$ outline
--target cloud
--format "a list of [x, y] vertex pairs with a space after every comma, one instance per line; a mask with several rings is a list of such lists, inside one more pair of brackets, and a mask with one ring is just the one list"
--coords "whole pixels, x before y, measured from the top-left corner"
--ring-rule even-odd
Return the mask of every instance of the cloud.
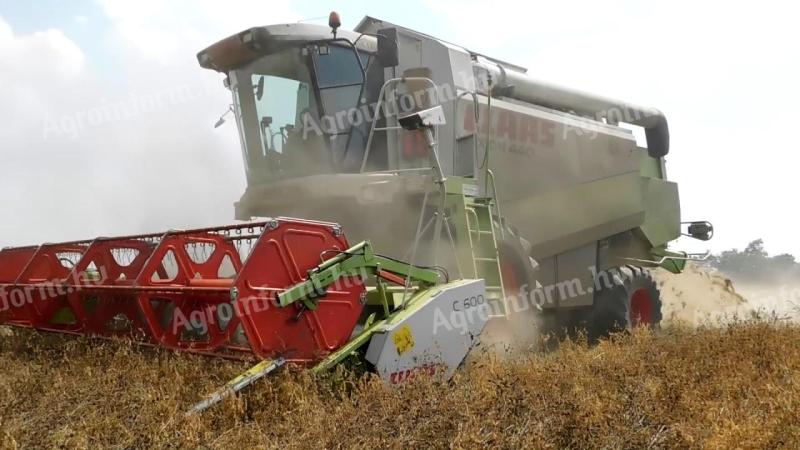
[[23, 36], [16, 36], [8, 23], [0, 16], [0, 86], [2, 86], [2, 108], [0, 108], [0, 135], [3, 143], [1, 155], [5, 164], [23, 155], [25, 149], [12, 145], [26, 142], [31, 134], [41, 134], [38, 128], [42, 116], [53, 107], [58, 107], [62, 100], [61, 92], [89, 80], [85, 65], [85, 56], [78, 46], [60, 31], [52, 29], [38, 32]]
[[[231, 102], [230, 93], [223, 88], [221, 75], [199, 68], [195, 58], [196, 51], [242, 28], [258, 25], [250, 22], [253, 11], [263, 10], [262, 2], [248, 2], [249, 7], [231, 13], [229, 6], [214, 7], [211, 2], [177, 2], [165, 7], [158, 2], [101, 2], [111, 21], [111, 35], [99, 34], [97, 38], [112, 41], [116, 57], [111, 68], [108, 60], [89, 63], [78, 45], [57, 29], [18, 35], [0, 18], [0, 83], [3, 87], [0, 112], [0, 168], [0, 202], [5, 216], [0, 225], [0, 246], [165, 230], [226, 223], [233, 220], [233, 204], [244, 190], [244, 173], [236, 131], [232, 122], [215, 131], [213, 124]], [[240, 23], [240, 28], [228, 27]]]
[[[176, 56], [193, 58], [195, 53], [213, 42], [248, 28], [267, 24], [259, 22], [261, 17], [267, 19], [270, 24], [296, 21], [301, 17], [292, 10], [289, 2], [269, 2], [258, 0], [241, 0], [231, 3], [208, 0], [178, 0], [166, 2], [159, 0], [143, 0], [135, 2], [120, 0], [98, 0], [106, 15], [111, 19], [118, 34], [148, 59], [156, 59], [166, 63]], [[187, 48], [196, 50], [187, 53]]]
[[[0, 61], [0, 81], [11, 81], [15, 78], [24, 77], [26, 70], [45, 71], [57, 76], [71, 79], [80, 75], [84, 68], [85, 57], [79, 47], [59, 30], [53, 29], [38, 32], [25, 36], [15, 36], [9, 24], [0, 16], [0, 51], [4, 57]], [[36, 55], [36, 58], [32, 58], [28, 55]], [[25, 64], [20, 64], [20, 60], [25, 61]]]

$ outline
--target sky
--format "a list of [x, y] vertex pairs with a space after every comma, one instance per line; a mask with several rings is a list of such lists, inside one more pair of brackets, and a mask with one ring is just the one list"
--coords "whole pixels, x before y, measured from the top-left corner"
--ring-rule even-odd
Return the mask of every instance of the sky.
[[684, 220], [711, 220], [717, 229], [714, 240], [705, 244], [683, 239], [675, 247], [694, 251], [742, 248], [751, 240], [763, 238], [770, 253], [800, 253], [798, 202], [794, 201], [799, 146], [795, 137], [800, 101], [800, 33], [798, 7], [791, 2], [683, 1], [662, 2], [616, 1], [509, 1], [493, 4], [471, 0], [408, 0], [393, 3], [357, 1], [315, 2], [235, 0], [136, 0], [31, 0], [26, 2], [0, 0], [0, 227], [0, 246], [15, 245], [228, 223], [233, 219], [233, 204], [244, 190], [244, 173], [234, 124], [212, 128], [231, 101], [219, 74], [198, 68], [195, 53], [218, 40], [252, 26], [307, 20], [324, 24], [331, 7], [341, 13], [344, 28], [352, 29], [365, 14], [406, 26], [528, 68], [533, 77], [661, 109], [670, 121], [671, 152], [667, 157], [668, 178], [679, 183]]

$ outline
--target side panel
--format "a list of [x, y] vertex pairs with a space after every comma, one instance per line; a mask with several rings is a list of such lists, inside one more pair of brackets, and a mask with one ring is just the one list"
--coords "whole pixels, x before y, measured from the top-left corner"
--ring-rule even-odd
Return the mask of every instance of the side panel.
[[[503, 214], [532, 245], [534, 258], [540, 259], [578, 248], [615, 234], [638, 227], [644, 222], [645, 212], [643, 179], [641, 175], [642, 153], [637, 151], [634, 137], [626, 130], [579, 117], [528, 105], [493, 99], [491, 111], [487, 109], [486, 98], [480, 98], [478, 123], [474, 123], [474, 101], [465, 99], [459, 102], [459, 137], [465, 138], [478, 133], [480, 144], [475, 165], [479, 167], [488, 156], [488, 164], [496, 176], [497, 195]], [[491, 143], [486, 154], [486, 140], [491, 130]]]
[[484, 280], [462, 280], [435, 288], [428, 298], [420, 299], [418, 304], [392, 318], [382, 331], [372, 337], [365, 358], [375, 365], [376, 371], [380, 377], [392, 384], [397, 384], [408, 380], [418, 373], [435, 374], [450, 378], [477, 340], [488, 320], [489, 310], [485, 295]]
[[557, 292], [559, 300], [558, 307], [571, 307], [588, 306], [592, 304], [595, 267], [596, 267], [597, 247], [595, 242], [561, 254], [556, 257], [557, 263], [557, 273], [559, 281], [557, 285]]
[[680, 236], [680, 207], [677, 183], [647, 177], [644, 181], [644, 190], [646, 210], [645, 220], [641, 227], [642, 231], [650, 243], [655, 247], [664, 245]]
[[532, 255], [538, 259], [561, 253], [637, 227], [643, 223], [645, 215], [642, 192], [642, 179], [636, 172], [567, 187], [526, 198], [507, 200], [500, 196], [502, 211], [532, 244]]

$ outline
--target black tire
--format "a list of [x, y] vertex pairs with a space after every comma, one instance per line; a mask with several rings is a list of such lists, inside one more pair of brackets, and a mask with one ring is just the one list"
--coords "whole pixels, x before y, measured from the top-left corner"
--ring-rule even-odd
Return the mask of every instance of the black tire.
[[617, 268], [609, 269], [598, 274], [598, 283], [599, 289], [595, 292], [591, 315], [588, 326], [588, 338], [591, 343], [596, 343], [599, 339], [607, 337], [613, 333], [629, 330], [637, 326], [657, 327], [662, 320], [662, 302], [659, 289], [651, 274], [640, 267], [632, 266], [624, 266]]

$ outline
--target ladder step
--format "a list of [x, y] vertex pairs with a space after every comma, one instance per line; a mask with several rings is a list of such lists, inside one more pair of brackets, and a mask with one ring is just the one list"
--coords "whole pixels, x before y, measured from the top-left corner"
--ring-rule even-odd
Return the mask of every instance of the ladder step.
[[489, 234], [489, 235], [493, 234], [493, 232], [488, 230], [470, 229], [471, 234], [472, 233], [483, 234]]

